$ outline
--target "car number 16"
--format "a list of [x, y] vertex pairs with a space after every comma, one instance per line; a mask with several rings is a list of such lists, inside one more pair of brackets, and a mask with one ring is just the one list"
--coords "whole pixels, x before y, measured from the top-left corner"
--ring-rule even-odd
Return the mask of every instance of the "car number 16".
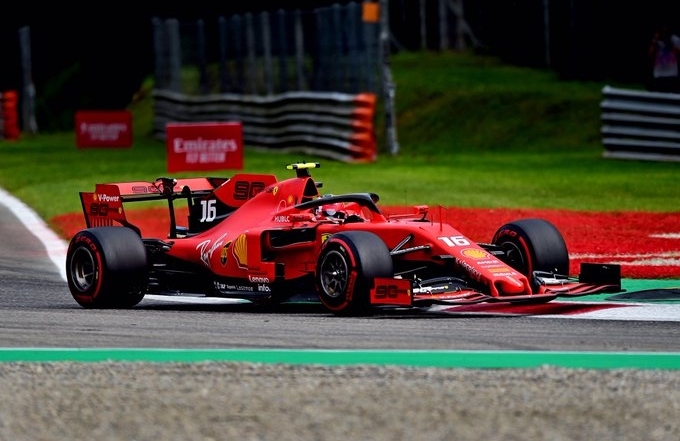
[[448, 237], [444, 236], [440, 236], [442, 237], [438, 237], [438, 239], [444, 242], [448, 247], [465, 246], [470, 245], [470, 241], [466, 238], [463, 236], [450, 236]]
[[213, 222], [216, 218], [216, 200], [212, 199], [213, 200], [201, 200], [202, 214], [202, 218], [201, 216], [200, 222]]

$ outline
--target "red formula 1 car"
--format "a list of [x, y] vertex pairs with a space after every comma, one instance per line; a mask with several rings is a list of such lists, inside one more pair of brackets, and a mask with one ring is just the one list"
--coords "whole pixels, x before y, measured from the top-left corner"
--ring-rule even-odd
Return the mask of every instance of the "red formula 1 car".
[[[563, 236], [550, 222], [535, 218], [518, 220], [501, 226], [489, 243], [476, 243], [449, 224], [428, 220], [428, 206], [414, 206], [412, 215], [386, 216], [377, 205], [378, 195], [371, 193], [320, 195], [321, 184], [313, 180], [309, 170], [320, 166], [316, 163], [299, 163], [286, 166], [297, 175], [281, 181], [271, 174], [237, 174], [230, 178], [160, 178], [156, 181], [97, 184], [94, 192], [80, 192], [87, 227], [71, 238], [66, 259], [67, 283], [76, 302], [86, 308], [127, 308], [138, 304], [146, 294], [197, 295], [244, 299], [256, 303], [279, 303], [301, 293], [314, 293], [327, 309], [336, 315], [364, 315], [384, 307], [408, 307], [485, 302], [547, 302], [559, 296], [621, 291], [620, 268], [615, 265], [582, 264], [580, 277], [568, 277], [569, 257]], [[143, 237], [139, 229], [125, 218], [124, 204], [130, 201], [167, 200], [170, 225], [167, 237]], [[179, 199], [189, 206], [186, 226], [177, 225], [174, 208]]]

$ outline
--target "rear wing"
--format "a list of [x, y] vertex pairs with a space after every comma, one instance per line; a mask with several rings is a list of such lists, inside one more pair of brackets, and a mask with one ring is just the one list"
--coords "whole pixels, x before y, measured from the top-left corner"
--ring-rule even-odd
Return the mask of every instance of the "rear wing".
[[[131, 228], [140, 234], [140, 230], [129, 222], [125, 214], [124, 203], [144, 201], [167, 200], [170, 224], [169, 238], [176, 238], [180, 228], [176, 226], [174, 203], [175, 199], [186, 199], [190, 214], [196, 198], [206, 198], [216, 200], [218, 214], [228, 214], [269, 186], [277, 183], [276, 176], [267, 174], [237, 174], [229, 178], [160, 178], [153, 182], [140, 181], [97, 184], [94, 192], [80, 192], [80, 197], [87, 228], [118, 224]], [[206, 228], [210, 223], [203, 223], [201, 228]], [[212, 223], [220, 221], [216, 217]]]
[[116, 222], [122, 225], [138, 230], [128, 222], [124, 210], [124, 202], [160, 200], [168, 200], [170, 204], [176, 198], [187, 198], [209, 193], [229, 179], [227, 178], [189, 178], [179, 179], [161, 178], [153, 182], [140, 181], [130, 182], [96, 184], [94, 192], [80, 192], [80, 198], [87, 227], [110, 226]]

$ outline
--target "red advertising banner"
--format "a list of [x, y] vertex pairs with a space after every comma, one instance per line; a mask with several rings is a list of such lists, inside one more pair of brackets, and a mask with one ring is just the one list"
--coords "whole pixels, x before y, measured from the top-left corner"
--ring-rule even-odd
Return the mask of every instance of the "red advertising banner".
[[166, 138], [167, 166], [168, 172], [226, 169], [243, 169], [242, 122], [203, 122], [201, 123], [166, 123]]
[[76, 112], [75, 119], [76, 144], [78, 148], [89, 147], [130, 147], [132, 144], [132, 114], [128, 111], [97, 111], [85, 110]]

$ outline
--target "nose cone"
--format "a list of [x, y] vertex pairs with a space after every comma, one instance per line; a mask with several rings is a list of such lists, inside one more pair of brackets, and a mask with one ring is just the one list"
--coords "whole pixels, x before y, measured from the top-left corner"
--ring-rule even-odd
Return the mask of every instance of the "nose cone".
[[496, 280], [494, 284], [500, 295], [515, 294], [531, 294], [531, 288], [529, 283], [527, 279], [523, 276], [516, 276], [514, 277], [503, 277]]

